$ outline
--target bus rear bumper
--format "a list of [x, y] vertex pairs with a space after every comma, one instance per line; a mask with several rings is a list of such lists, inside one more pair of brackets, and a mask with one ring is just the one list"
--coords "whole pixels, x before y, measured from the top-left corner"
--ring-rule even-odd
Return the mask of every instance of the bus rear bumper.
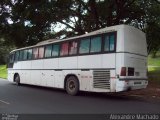
[[148, 80], [144, 79], [144, 80], [139, 79], [141, 80], [135, 79], [137, 80], [117, 80], [116, 84], [117, 82], [116, 87], [116, 92], [126, 91], [133, 90], [141, 89], [146, 88], [148, 84]]

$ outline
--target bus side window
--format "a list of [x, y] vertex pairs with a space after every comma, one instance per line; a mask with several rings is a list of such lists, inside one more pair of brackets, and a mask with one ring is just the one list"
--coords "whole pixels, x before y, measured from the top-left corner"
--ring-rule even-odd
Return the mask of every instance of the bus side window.
[[25, 51], [22, 50], [20, 51], [19, 60], [23, 60], [23, 52]]
[[26, 58], [29, 60], [33, 59], [32, 58], [32, 49], [28, 49], [27, 54], [28, 57]]
[[115, 49], [115, 35], [113, 34], [107, 34], [106, 36], [105, 34], [104, 41], [104, 51], [107, 52], [114, 51]]
[[115, 50], [114, 45], [115, 47], [115, 38], [114, 34], [111, 34], [110, 37], [110, 51], [114, 51]]
[[102, 40], [100, 36], [98, 37], [92, 37], [91, 40], [91, 47], [90, 52], [93, 53], [97, 52], [101, 52], [101, 46]]
[[77, 54], [77, 50], [78, 42], [76, 41], [73, 41], [69, 42], [69, 55], [73, 55]]
[[9, 54], [9, 58], [7, 60], [7, 68], [13, 68], [14, 59], [15, 53], [13, 52]]
[[44, 47], [39, 47], [39, 51], [38, 55], [39, 53], [38, 58], [43, 58], [44, 56]]
[[65, 42], [61, 44], [60, 56], [67, 56], [68, 55], [68, 51], [69, 43], [67, 42]]
[[15, 56], [15, 61], [18, 61], [19, 57], [19, 51], [16, 51]]
[[59, 55], [60, 48], [59, 50], [60, 47], [59, 44], [55, 44], [54, 46], [53, 44], [52, 51], [52, 56], [54, 57], [58, 57]]
[[109, 51], [109, 35], [106, 35], [104, 39], [105, 40], [104, 47], [104, 51], [107, 51], [105, 52]]
[[37, 59], [38, 57], [38, 48], [33, 48], [33, 59]]
[[14, 63], [14, 54], [16, 53], [11, 53], [9, 56], [9, 63]]
[[45, 58], [47, 58], [51, 57], [52, 49], [52, 45], [47, 45], [45, 48]]
[[89, 53], [90, 39], [88, 38], [86, 39], [82, 39], [80, 43], [79, 52], [80, 54], [84, 54]]
[[24, 53], [23, 58], [23, 60], [27, 60], [27, 51], [29, 50], [24, 50], [23, 55]]

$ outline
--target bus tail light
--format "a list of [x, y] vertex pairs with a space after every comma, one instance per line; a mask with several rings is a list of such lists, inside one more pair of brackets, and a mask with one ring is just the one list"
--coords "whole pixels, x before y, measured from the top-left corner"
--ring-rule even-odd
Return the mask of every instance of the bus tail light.
[[121, 71], [120, 76], [126, 76], [126, 67], [121, 67]]

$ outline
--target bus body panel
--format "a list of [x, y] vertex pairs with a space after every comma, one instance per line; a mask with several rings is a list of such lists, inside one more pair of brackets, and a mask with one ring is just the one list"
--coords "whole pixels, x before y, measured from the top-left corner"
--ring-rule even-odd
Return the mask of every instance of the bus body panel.
[[[101, 55], [89, 55], [85, 56], [78, 56], [78, 69], [90, 69], [93, 68], [91, 69], [96, 68], [94, 69], [98, 68], [102, 68], [102, 59]], [[87, 68], [86, 66], [87, 64]]]
[[121, 76], [121, 78], [147, 78], [147, 57], [137, 55], [133, 54], [125, 53], [117, 53], [116, 58], [116, 63], [117, 61], [116, 68], [116, 74], [119, 75], [120, 75], [121, 69], [123, 67], [129, 67], [134, 68], [134, 73], [136, 73], [132, 76]]
[[124, 36], [125, 38], [124, 34], [125, 36], [124, 31], [124, 26], [120, 26], [115, 30], [117, 31], [117, 35], [116, 46], [116, 52], [124, 51]]
[[147, 84], [148, 86], [148, 81], [144, 80], [146, 79], [142, 80], [136, 80], [136, 81], [131, 79], [127, 81], [123, 80], [122, 81], [118, 79], [116, 81], [116, 92], [126, 91], [130, 90], [134, 90], [139, 89], [146, 88]]
[[102, 57], [102, 63], [101, 61], [102, 65], [102, 68], [107, 69], [105, 68], [110, 69], [115, 69], [116, 65], [116, 54], [115, 53], [112, 53], [108, 54], [103, 54]]
[[7, 74], [8, 72], [8, 78], [7, 76], [8, 81], [13, 82], [14, 82], [14, 72], [15, 74], [14, 70], [10, 69], [9, 68]]
[[[135, 28], [131, 27], [125, 26], [122, 30], [117, 33], [117, 43], [116, 62], [116, 75], [120, 78], [116, 79], [116, 91], [119, 92], [119, 91], [132, 90], [143, 88], [147, 88], [146, 87], [148, 83], [147, 78], [147, 49], [145, 35], [143, 32]], [[126, 76], [120, 76], [122, 67], [125, 67], [126, 69]], [[129, 75], [128, 70], [130, 68], [134, 69], [134, 75]], [[122, 38], [124, 39], [121, 39]]]
[[[44, 71], [44, 75], [42, 77], [42, 85], [46, 86], [50, 87], [54, 87], [55, 85], [55, 74], [54, 70], [44, 70], [43, 73]], [[44, 85], [44, 84], [45, 84], [46, 85]]]
[[44, 61], [43, 64], [44, 62], [43, 69], [46, 69], [44, 70], [48, 69], [48, 70], [55, 69], [59, 69], [59, 58], [53, 58], [55, 59], [51, 58], [46, 59], [42, 60]]
[[126, 26], [125, 28], [124, 26], [124, 52], [133, 53], [139, 54], [142, 55], [147, 56], [147, 45], [146, 40], [145, 33], [144, 33], [141, 31], [133, 27]]
[[77, 57], [61, 57], [63, 58], [59, 58], [59, 69], [77, 69]]
[[54, 84], [55, 82], [54, 86], [57, 88], [64, 88], [64, 77], [65, 79], [63, 71], [55, 71], [55, 75], [56, 73], [55, 77], [55, 81]]
[[124, 53], [124, 60], [125, 66], [131, 67], [134, 68], [135, 74], [134, 76], [131, 76], [132, 79], [132, 77], [135, 78], [147, 78], [147, 64], [146, 60], [147, 62], [147, 57], [136, 55], [132, 54]]

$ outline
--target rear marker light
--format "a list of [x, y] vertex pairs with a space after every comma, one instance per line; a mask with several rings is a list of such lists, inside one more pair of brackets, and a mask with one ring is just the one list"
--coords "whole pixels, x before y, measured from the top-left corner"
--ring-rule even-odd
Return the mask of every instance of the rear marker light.
[[134, 76], [134, 70], [135, 72], [134, 68], [130, 67], [128, 69], [128, 76]]

